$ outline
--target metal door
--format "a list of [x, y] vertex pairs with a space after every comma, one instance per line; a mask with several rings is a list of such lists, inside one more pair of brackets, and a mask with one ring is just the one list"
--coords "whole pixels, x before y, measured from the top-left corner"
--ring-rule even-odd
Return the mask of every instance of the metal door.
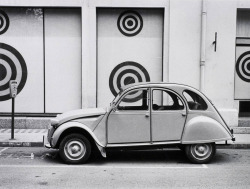
[[243, 100], [246, 99], [250, 99], [250, 38], [237, 38], [236, 43], [236, 55], [235, 74], [235, 99]]
[[181, 138], [185, 122], [186, 116], [186, 110], [184, 104], [176, 94], [170, 91], [159, 89], [153, 89], [152, 92], [152, 112], [151, 116], [152, 122], [152, 141], [154, 142], [167, 141], [177, 141], [181, 140]]
[[43, 63], [43, 10], [40, 8], [7, 8], [1, 7], [0, 12], [0, 85], [0, 112], [11, 112], [11, 102], [9, 92], [9, 80], [16, 80], [18, 84], [18, 94], [16, 98], [16, 105], [15, 112], [36, 113], [44, 113], [44, 92]]
[[58, 113], [74, 109], [78, 109], [81, 108], [81, 10], [77, 8], [64, 8], [56, 9], [58, 8], [52, 9], [45, 9], [44, 15], [45, 55], [45, 109], [46, 113], [54, 112]]
[[163, 27], [163, 9], [133, 9], [103, 8], [97, 10], [97, 52], [98, 56], [97, 73], [97, 106], [102, 107], [107, 105], [117, 94], [121, 86], [133, 83], [149, 81], [157, 82], [162, 81], [162, 59]]
[[[150, 142], [150, 111], [149, 94], [147, 89], [143, 90], [136, 90], [127, 93], [123, 99], [119, 104], [116, 111], [111, 113], [108, 118], [107, 126], [108, 130], [108, 144], [121, 143], [131, 143], [146, 142]], [[130, 98], [131, 95], [136, 95], [137, 97], [130, 103], [125, 102]]]

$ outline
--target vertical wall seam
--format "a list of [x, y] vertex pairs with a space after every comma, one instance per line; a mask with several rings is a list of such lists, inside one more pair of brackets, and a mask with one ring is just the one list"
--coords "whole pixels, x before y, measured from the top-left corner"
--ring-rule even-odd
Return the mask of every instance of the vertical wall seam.
[[43, 7], [43, 63], [44, 69], [43, 69], [44, 85], [44, 113], [46, 113], [46, 84], [45, 86], [46, 82], [45, 75], [46, 77], [45, 70], [45, 11], [44, 13], [45, 9]]
[[202, 0], [202, 6], [201, 23], [201, 41], [200, 58], [200, 89], [204, 94], [205, 86], [205, 71], [206, 53], [206, 18], [207, 14], [206, 5], [206, 0]]

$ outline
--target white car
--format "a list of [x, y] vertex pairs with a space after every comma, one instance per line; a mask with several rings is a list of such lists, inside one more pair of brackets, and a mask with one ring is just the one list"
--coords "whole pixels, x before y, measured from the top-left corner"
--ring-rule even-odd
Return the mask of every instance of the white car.
[[212, 159], [216, 151], [216, 146], [214, 142], [231, 140], [235, 140], [233, 134], [215, 107], [207, 97], [196, 89], [189, 86], [179, 84], [159, 83], [140, 83], [131, 85], [122, 88], [120, 92], [110, 104], [109, 108], [96, 108], [77, 110], [64, 113], [51, 120], [51, 125], [48, 132], [48, 142], [45, 146], [49, 148], [54, 148], [59, 149], [61, 158], [67, 163], [85, 163], [89, 158], [94, 148], [98, 149], [105, 158], [106, 156], [105, 150], [109, 148], [119, 149], [133, 147], [137, 149], [144, 147], [155, 148], [164, 147], [170, 145], [175, 145], [184, 150], [189, 160], [194, 163], [207, 163]]

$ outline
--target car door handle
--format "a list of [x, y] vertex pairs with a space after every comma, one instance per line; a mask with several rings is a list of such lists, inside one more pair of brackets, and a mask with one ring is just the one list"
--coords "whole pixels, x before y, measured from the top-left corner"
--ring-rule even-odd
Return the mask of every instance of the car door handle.
[[146, 112], [145, 117], [150, 117], [149, 113], [147, 113]]
[[186, 116], [187, 115], [186, 112], [181, 114], [183, 115], [181, 116]]

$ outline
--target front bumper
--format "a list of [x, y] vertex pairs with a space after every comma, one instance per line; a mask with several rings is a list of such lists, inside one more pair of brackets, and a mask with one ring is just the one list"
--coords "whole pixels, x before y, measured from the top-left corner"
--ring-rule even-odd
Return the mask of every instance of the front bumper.
[[51, 146], [48, 140], [48, 137], [46, 136], [44, 136], [43, 141], [43, 146], [47, 148], [51, 148]]
[[49, 126], [48, 133], [47, 132], [47, 137], [44, 137], [44, 146], [47, 148], [52, 148], [51, 142], [53, 138], [52, 137], [55, 131], [55, 128], [53, 126]]

